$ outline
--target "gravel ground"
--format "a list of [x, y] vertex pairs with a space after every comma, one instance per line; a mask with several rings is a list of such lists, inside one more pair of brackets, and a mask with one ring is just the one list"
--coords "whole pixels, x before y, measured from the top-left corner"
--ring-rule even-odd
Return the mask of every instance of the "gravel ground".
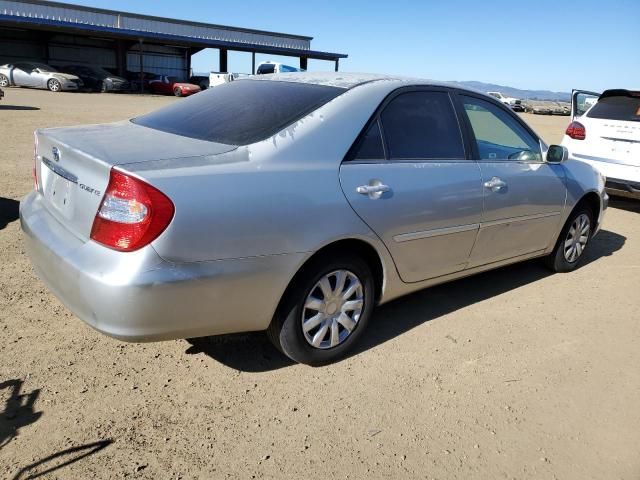
[[[356, 356], [323, 369], [291, 364], [274, 351], [262, 334], [150, 344], [125, 344], [96, 333], [70, 314], [38, 281], [25, 255], [17, 215], [18, 201], [31, 187], [33, 129], [40, 127], [103, 122], [130, 117], [176, 100], [163, 97], [58, 93], [11, 88], [0, 105], [0, 421], [0, 478], [95, 478], [260, 478], [589, 479], [640, 479], [640, 301], [638, 293], [640, 266], [640, 203], [615, 201], [607, 214], [604, 230], [593, 242], [584, 266], [571, 274], [551, 275], [536, 261], [505, 268], [416, 293], [379, 308]], [[551, 143], [559, 140], [568, 118], [524, 116]]]

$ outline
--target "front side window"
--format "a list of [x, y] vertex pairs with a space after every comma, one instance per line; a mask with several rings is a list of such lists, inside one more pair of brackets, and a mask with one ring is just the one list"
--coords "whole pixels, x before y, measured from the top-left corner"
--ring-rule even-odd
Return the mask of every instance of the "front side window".
[[143, 126], [187, 137], [232, 145], [246, 145], [268, 138], [299, 119], [335, 98], [346, 90], [342, 88], [321, 85], [264, 80], [239, 80], [220, 85], [151, 113], [133, 119], [132, 122]]
[[542, 156], [539, 141], [533, 136], [515, 119], [509, 113], [489, 102], [474, 97], [462, 96], [464, 108], [470, 122], [475, 137], [480, 159], [485, 160], [507, 160], [530, 161], [542, 161]]
[[380, 117], [390, 160], [419, 159], [464, 159], [465, 155], [461, 133], [455, 113], [448, 94], [444, 92], [431, 92], [415, 91], [401, 94], [391, 100], [381, 113]]

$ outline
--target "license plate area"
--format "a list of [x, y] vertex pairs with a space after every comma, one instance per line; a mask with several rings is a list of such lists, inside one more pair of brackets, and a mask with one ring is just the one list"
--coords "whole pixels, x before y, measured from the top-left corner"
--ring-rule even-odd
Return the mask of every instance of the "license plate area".
[[43, 186], [43, 194], [48, 203], [64, 217], [70, 219], [73, 215], [74, 199], [77, 181], [77, 177], [58, 165], [43, 157], [42, 164], [48, 168], [41, 170], [41, 174]]

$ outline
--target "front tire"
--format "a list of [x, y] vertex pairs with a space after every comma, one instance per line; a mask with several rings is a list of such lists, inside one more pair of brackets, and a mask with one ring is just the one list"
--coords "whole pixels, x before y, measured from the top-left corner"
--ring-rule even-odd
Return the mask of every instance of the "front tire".
[[47, 82], [47, 86], [49, 90], [56, 93], [60, 91], [61, 91], [62, 87], [60, 82], [56, 79], [51, 79]]
[[553, 251], [545, 260], [545, 265], [553, 271], [558, 273], [571, 271], [578, 267], [591, 238], [594, 230], [594, 216], [592, 211], [585, 206], [577, 209], [571, 214], [564, 227]]
[[0, 75], [0, 87], [9, 87], [9, 79], [5, 75], [1, 74]]
[[182, 92], [180, 88], [178, 87], [177, 87], [173, 89], [174, 96], [179, 97], [181, 97], [182, 96]]
[[367, 263], [358, 257], [339, 256], [341, 257], [319, 257], [306, 266], [294, 281], [286, 293], [267, 331], [269, 338], [276, 347], [294, 361], [315, 366], [328, 364], [344, 357], [363, 334], [370, 319], [374, 307], [375, 297], [375, 290], [373, 273]]

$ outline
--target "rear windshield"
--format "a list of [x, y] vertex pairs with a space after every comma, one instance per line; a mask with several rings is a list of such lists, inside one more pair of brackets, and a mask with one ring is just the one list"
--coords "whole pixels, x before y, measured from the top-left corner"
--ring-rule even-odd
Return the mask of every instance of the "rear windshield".
[[344, 92], [343, 88], [292, 82], [248, 80], [240, 80], [220, 85], [156, 111], [133, 119], [133, 123], [155, 129], [187, 137], [233, 145], [245, 145], [266, 139]]
[[603, 119], [627, 121], [640, 121], [640, 98], [624, 96], [611, 96], [598, 101], [587, 113], [587, 117]]

